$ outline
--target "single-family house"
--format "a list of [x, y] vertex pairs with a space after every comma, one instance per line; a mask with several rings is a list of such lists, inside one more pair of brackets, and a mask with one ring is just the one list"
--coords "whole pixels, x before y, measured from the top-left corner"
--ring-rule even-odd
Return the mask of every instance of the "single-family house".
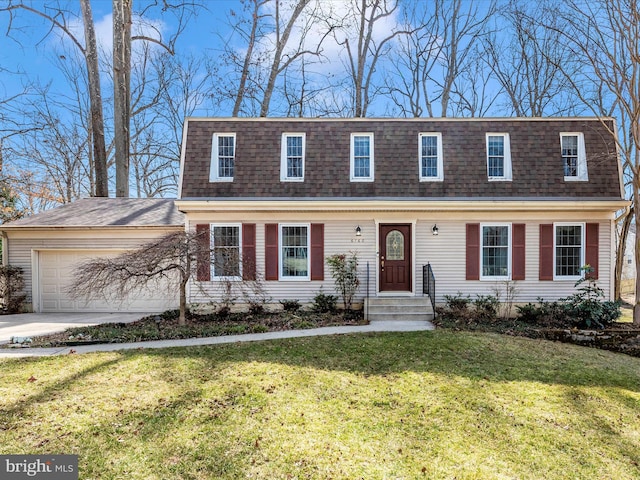
[[360, 285], [355, 302], [366, 305], [368, 318], [373, 318], [371, 307], [400, 299], [404, 316], [413, 302], [443, 302], [446, 295], [467, 294], [471, 296], [515, 292], [515, 302], [557, 299], [571, 294], [587, 263], [608, 298], [613, 294], [615, 242], [615, 213], [629, 204], [624, 199], [613, 119], [582, 118], [448, 119], [360, 119], [188, 118], [184, 127], [178, 199], [88, 198], [2, 226], [3, 263], [23, 268], [28, 299], [34, 311], [157, 311], [178, 306], [177, 290], [136, 291], [120, 302], [71, 300], [67, 288], [76, 264], [90, 257], [115, 255], [175, 230], [198, 231], [211, 242], [209, 259], [200, 255], [196, 278], [190, 282], [189, 300], [191, 304], [217, 302], [230, 296], [241, 302], [247, 300], [229, 289], [242, 284], [259, 283], [262, 298], [311, 302], [319, 292], [334, 293], [334, 282], [325, 259], [332, 254], [357, 254]]
[[437, 303], [459, 292], [473, 296], [505, 292], [508, 285], [516, 291], [516, 302], [556, 299], [571, 294], [587, 263], [607, 297], [612, 296], [615, 246], [615, 212], [626, 207], [612, 119], [584, 118], [365, 119], [190, 118], [185, 121], [177, 206], [186, 216], [186, 228], [209, 235], [214, 256], [231, 259], [231, 266], [204, 262], [191, 286], [190, 301], [196, 303], [220, 299], [227, 279], [250, 280], [260, 276], [267, 293], [274, 301], [292, 299], [310, 303], [318, 292], [333, 293], [334, 283], [325, 261], [328, 255], [355, 252], [358, 258], [360, 285], [356, 300], [368, 302], [389, 297], [409, 299], [434, 294]]

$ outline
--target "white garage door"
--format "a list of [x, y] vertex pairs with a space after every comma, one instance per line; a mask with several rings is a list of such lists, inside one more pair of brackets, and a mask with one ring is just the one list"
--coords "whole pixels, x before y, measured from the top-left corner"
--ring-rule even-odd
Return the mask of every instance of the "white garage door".
[[118, 311], [141, 312], [160, 312], [165, 310], [178, 308], [179, 303], [178, 294], [175, 287], [171, 293], [165, 286], [154, 287], [153, 291], [146, 289], [135, 293], [124, 299], [117, 299], [73, 300], [68, 297], [67, 288], [72, 282], [74, 268], [79, 263], [93, 257], [106, 257], [116, 255], [112, 252], [104, 251], [86, 251], [82, 252], [62, 251], [40, 251], [38, 256], [39, 266], [39, 303], [41, 312], [113, 312]]

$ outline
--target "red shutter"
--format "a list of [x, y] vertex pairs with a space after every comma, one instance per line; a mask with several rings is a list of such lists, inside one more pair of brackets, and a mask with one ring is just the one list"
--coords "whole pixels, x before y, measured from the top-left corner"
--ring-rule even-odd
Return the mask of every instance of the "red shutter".
[[525, 268], [526, 250], [525, 246], [526, 226], [525, 224], [512, 224], [512, 280], [525, 280]]
[[278, 280], [278, 224], [265, 224], [265, 280]]
[[311, 224], [310, 242], [311, 242], [310, 248], [311, 280], [324, 280], [324, 224]]
[[242, 224], [242, 262], [243, 280], [256, 280], [256, 224]]
[[586, 277], [596, 280], [598, 279], [599, 269], [599, 223], [586, 223], [586, 241], [585, 260], [586, 264], [590, 266], [593, 272], [587, 274]]
[[539, 281], [552, 281], [554, 274], [554, 261], [553, 263], [554, 253], [553, 249], [554, 241], [554, 229], [553, 224], [541, 224], [539, 228]]
[[466, 224], [466, 280], [479, 280], [480, 276], [480, 224], [476, 223], [477, 224]]
[[196, 257], [197, 267], [196, 271], [197, 281], [210, 281], [211, 275], [211, 249], [210, 226], [209, 224], [198, 224], [196, 227], [196, 232], [198, 245], [198, 249]]

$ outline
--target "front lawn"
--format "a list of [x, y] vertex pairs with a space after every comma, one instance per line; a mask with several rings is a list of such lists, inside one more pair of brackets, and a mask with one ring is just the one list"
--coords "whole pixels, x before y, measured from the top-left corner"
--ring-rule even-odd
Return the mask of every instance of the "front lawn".
[[640, 359], [614, 353], [539, 340], [484, 333], [439, 331], [321, 337], [207, 347], [147, 350], [0, 361], [0, 453], [78, 453], [81, 479], [359, 479], [591, 479], [600, 478], [633, 479], [640, 477]]

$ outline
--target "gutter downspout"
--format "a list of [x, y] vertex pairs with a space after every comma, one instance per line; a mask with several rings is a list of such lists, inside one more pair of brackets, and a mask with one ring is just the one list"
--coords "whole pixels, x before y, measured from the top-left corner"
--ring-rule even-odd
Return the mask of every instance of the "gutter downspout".
[[3, 267], [8, 265], [8, 261], [9, 255], [8, 256], [9, 246], [9, 242], [8, 237], [6, 231], [2, 231], [0, 236], [2, 243], [2, 263]]

